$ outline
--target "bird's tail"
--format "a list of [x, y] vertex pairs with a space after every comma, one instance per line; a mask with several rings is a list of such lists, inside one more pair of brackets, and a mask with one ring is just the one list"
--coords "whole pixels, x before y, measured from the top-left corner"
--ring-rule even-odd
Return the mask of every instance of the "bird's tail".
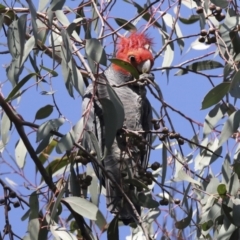
[[135, 190], [128, 186], [123, 187], [123, 189], [126, 195], [130, 200], [131, 204], [127, 201], [120, 191], [108, 180], [106, 182], [106, 197], [107, 205], [108, 209], [111, 213], [118, 214], [118, 218], [126, 225], [130, 224], [135, 222], [135, 215], [133, 208], [133, 206], [140, 216], [141, 214], [141, 209], [140, 205], [138, 205], [136, 200], [134, 196], [134, 192]]

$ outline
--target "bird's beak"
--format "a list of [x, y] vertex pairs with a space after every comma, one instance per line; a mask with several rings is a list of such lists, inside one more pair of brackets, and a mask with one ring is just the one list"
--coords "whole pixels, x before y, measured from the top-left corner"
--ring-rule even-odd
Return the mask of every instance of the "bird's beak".
[[150, 72], [152, 65], [151, 61], [149, 59], [141, 63], [137, 66], [138, 71], [141, 73], [146, 73]]

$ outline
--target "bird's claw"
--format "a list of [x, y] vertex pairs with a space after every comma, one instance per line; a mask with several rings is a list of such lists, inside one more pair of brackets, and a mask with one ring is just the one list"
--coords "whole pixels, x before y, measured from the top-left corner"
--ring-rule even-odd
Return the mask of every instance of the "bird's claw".
[[155, 77], [153, 73], [144, 73], [139, 76], [139, 81], [142, 82], [146, 82], [144, 81], [148, 82], [150, 80], [152, 82], [154, 82]]

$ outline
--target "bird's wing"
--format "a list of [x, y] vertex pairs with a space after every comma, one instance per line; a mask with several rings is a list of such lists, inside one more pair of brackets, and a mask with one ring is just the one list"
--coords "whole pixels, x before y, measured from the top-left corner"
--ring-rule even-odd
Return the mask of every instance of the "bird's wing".
[[141, 165], [145, 170], [148, 164], [150, 155], [152, 139], [152, 134], [148, 131], [152, 130], [152, 108], [150, 103], [148, 99], [146, 97], [143, 106], [143, 111], [142, 126], [144, 131], [146, 131], [146, 132], [143, 136], [146, 140], [147, 141], [146, 148], [145, 147], [146, 152], [142, 157]]
[[[105, 138], [104, 129], [105, 128], [103, 118], [103, 114], [100, 102], [97, 99], [93, 90], [93, 85], [91, 84], [87, 88], [83, 97], [82, 106], [82, 111], [84, 120], [85, 132], [84, 130], [83, 141], [83, 147], [88, 151], [94, 150], [96, 153], [96, 150], [92, 142], [88, 133], [86, 132], [88, 131], [92, 132], [96, 137], [98, 141], [100, 150], [100, 155], [102, 158]], [[104, 181], [103, 177], [99, 168], [96, 163], [92, 162], [93, 167], [96, 174], [100, 181]], [[104, 182], [101, 183], [104, 185]]]

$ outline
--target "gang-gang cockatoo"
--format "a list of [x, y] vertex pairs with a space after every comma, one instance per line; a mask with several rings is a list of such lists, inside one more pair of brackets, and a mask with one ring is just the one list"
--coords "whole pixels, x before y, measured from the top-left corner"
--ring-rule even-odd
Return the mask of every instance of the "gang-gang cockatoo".
[[[118, 65], [112, 63], [96, 80], [93, 84], [89, 85], [83, 98], [82, 109], [84, 121], [85, 131], [92, 131], [98, 140], [102, 159], [101, 163], [104, 167], [105, 171], [111, 176], [122, 189], [132, 202], [139, 214], [141, 209], [137, 199], [137, 188], [124, 179], [139, 177], [139, 168], [145, 170], [148, 164], [150, 150], [151, 138], [150, 130], [151, 130], [152, 111], [150, 103], [146, 96], [146, 92], [145, 85], [141, 83], [147, 78], [153, 80], [153, 76], [150, 72], [154, 62], [153, 56], [150, 50], [153, 40], [143, 33], [133, 33], [128, 37], [124, 37], [120, 38], [117, 45], [116, 58], [130, 63], [140, 74], [139, 81], [132, 84], [125, 84], [134, 80], [133, 75]], [[103, 114], [103, 108], [101, 104], [101, 99], [108, 98], [106, 88], [106, 84], [111, 85], [123, 105], [125, 115], [123, 123], [123, 128], [116, 132], [116, 136], [110, 149], [104, 155], [105, 141], [105, 126]], [[93, 162], [94, 169], [101, 183], [106, 189], [106, 200], [109, 211], [118, 215], [119, 219], [122, 220], [124, 224], [128, 224], [134, 221], [134, 213], [132, 208], [115, 185], [100, 170]], [[90, 150], [94, 147], [89, 145], [89, 139], [87, 145], [85, 140], [86, 149]], [[137, 136], [129, 133], [137, 133], [140, 132]]]

